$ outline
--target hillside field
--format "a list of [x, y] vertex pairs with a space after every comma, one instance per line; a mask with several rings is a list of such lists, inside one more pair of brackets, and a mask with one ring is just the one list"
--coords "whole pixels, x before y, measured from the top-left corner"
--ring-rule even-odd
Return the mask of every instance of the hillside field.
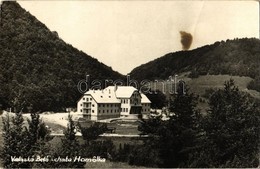
[[[189, 90], [197, 95], [198, 95], [204, 100], [203, 102], [199, 102], [198, 108], [202, 110], [204, 112], [206, 111], [208, 107], [207, 102], [207, 98], [203, 97], [207, 89], [219, 89], [224, 87], [224, 83], [232, 78], [235, 82], [235, 84], [240, 90], [248, 93], [253, 97], [259, 99], [260, 99], [260, 93], [255, 90], [251, 90], [247, 89], [247, 86], [252, 79], [251, 77], [240, 76], [220, 75], [206, 75], [200, 76], [197, 78], [189, 78], [188, 75], [189, 73], [186, 72], [181, 74], [177, 77], [177, 81], [182, 80], [188, 85]], [[170, 94], [173, 91], [177, 91], [175, 90], [174, 89], [174, 82], [170, 84], [170, 83], [163, 83], [159, 81], [160, 82], [154, 82], [150, 85], [153, 90], [158, 89], [161, 91], [169, 98]], [[171, 87], [169, 86], [172, 85]]]

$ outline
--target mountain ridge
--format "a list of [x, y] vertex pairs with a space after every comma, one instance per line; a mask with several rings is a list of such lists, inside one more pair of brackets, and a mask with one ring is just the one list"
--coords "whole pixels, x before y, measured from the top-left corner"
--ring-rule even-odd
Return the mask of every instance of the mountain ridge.
[[2, 3], [0, 35], [0, 48], [1, 52], [0, 63], [0, 82], [2, 85], [0, 89], [0, 108], [4, 109], [10, 107], [20, 110], [28, 111], [30, 109], [37, 111], [58, 111], [63, 110], [67, 107], [75, 107], [77, 99], [83, 94], [78, 91], [77, 85], [80, 80], [85, 80], [87, 74], [96, 79], [102, 80], [105, 79], [120, 79], [125, 76], [117, 72], [113, 71], [111, 67], [107, 66], [96, 59], [75, 48], [58, 37], [58, 33], [54, 31], [50, 31], [47, 26], [39, 21], [32, 15], [20, 6], [17, 2], [11, 1], [5, 1]]
[[197, 48], [193, 50], [187, 51], [179, 51], [167, 54], [154, 60], [141, 65], [133, 69], [130, 73], [131, 77], [138, 80], [149, 79], [149, 80], [162, 79], [166, 79], [170, 76], [181, 73], [186, 72], [191, 72], [189, 77], [197, 77], [200, 75], [212, 74], [210, 75], [226, 74], [242, 76], [246, 76], [254, 78], [260, 76], [260, 40], [255, 38], [241, 38], [243, 39], [238, 39], [223, 41]]

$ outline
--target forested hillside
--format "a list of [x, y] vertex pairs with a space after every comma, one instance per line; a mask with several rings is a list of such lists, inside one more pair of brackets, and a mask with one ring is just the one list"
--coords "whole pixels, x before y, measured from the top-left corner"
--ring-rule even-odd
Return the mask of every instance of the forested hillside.
[[200, 75], [204, 75], [208, 74], [213, 75], [230, 75], [247, 76], [255, 79], [259, 79], [260, 73], [260, 40], [253, 38], [244, 38], [242, 39], [237, 39], [218, 42], [211, 45], [207, 45], [190, 51], [181, 51], [167, 54], [164, 56], [142, 65], [132, 70], [131, 74], [132, 78], [139, 80], [148, 79], [152, 80], [157, 79], [167, 79], [170, 75], [179, 74], [185, 72], [190, 72], [189, 77], [195, 78]]
[[57, 32], [51, 32], [47, 27], [28, 12], [23, 9], [17, 2], [9, 2], [5, 1], [2, 5], [0, 36], [0, 49], [1, 53], [0, 60], [0, 105], [2, 109], [9, 107], [16, 108], [17, 111], [31, 109], [38, 111], [43, 111], [50, 110], [55, 111], [64, 109], [66, 107], [74, 106], [81, 94], [77, 89], [77, 84], [81, 79], [85, 79], [87, 74], [96, 79], [103, 79], [112, 78], [110, 79], [122, 78], [122, 75], [112, 70], [112, 68], [107, 66], [95, 59], [82, 52], [60, 39]]

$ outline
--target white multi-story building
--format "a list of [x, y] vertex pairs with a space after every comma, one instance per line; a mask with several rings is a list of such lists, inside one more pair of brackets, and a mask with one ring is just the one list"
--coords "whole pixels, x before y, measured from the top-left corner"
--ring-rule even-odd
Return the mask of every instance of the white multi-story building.
[[77, 104], [77, 109], [78, 113], [82, 113], [84, 118], [92, 120], [97, 120], [127, 116], [131, 114], [140, 114], [143, 116], [147, 116], [150, 112], [150, 106], [151, 102], [145, 95], [141, 93], [135, 88], [131, 86], [110, 86], [102, 90], [90, 90], [85, 93], [80, 99]]

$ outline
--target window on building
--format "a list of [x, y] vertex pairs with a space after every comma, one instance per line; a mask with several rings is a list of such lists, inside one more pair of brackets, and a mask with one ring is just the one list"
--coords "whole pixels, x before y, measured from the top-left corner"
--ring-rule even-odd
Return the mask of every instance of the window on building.
[[110, 110], [107, 110], [107, 114], [109, 111]]
[[82, 104], [79, 105], [82, 106]]
[[85, 100], [84, 96], [83, 99], [84, 100]]
[[126, 108], [126, 112], [128, 112], [128, 108]]
[[100, 110], [97, 111], [100, 113]]
[[112, 108], [111, 110], [111, 114], [113, 112]]
[[80, 109], [80, 112], [82, 112], [82, 109]]
[[92, 101], [92, 98], [90, 98], [90, 101]]
[[89, 101], [89, 98], [86, 98], [87, 101]]
[[92, 104], [92, 107], [94, 107], [94, 104]]
[[94, 113], [94, 110], [92, 110], [92, 113]]
[[105, 110], [103, 110], [103, 113], [105, 113]]

